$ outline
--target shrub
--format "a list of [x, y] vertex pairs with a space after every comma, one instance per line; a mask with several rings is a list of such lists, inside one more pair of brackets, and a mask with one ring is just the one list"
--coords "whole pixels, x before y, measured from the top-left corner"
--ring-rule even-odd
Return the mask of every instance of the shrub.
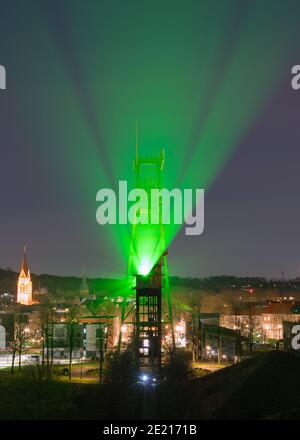
[[191, 357], [189, 352], [183, 350], [175, 349], [177, 350], [172, 350], [168, 353], [167, 360], [166, 364], [164, 368], [164, 373], [166, 377], [169, 382], [181, 382], [187, 380], [193, 376], [193, 371], [191, 365]]
[[122, 352], [117, 352], [107, 355], [105, 368], [106, 374], [106, 380], [111, 382], [118, 383], [128, 382], [132, 380], [136, 377], [136, 367], [133, 354], [131, 350], [127, 349], [126, 351]]

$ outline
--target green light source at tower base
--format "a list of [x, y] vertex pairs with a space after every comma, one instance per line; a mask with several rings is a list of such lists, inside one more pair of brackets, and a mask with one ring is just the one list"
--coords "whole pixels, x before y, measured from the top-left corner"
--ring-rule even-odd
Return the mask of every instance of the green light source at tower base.
[[143, 256], [145, 257], [142, 257], [140, 264], [138, 268], [138, 274], [145, 276], [147, 276], [149, 273], [152, 267], [152, 265], [148, 257], [147, 256]]

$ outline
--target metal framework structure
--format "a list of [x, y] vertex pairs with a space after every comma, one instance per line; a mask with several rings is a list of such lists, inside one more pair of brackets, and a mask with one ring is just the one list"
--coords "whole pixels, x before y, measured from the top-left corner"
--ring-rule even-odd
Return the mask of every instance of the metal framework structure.
[[[120, 301], [120, 329], [117, 350], [121, 351], [122, 339], [122, 328], [124, 324], [134, 325], [134, 342], [136, 357], [136, 361], [138, 368], [148, 367], [154, 372], [159, 371], [162, 359], [162, 340], [163, 336], [162, 321], [164, 315], [164, 324], [170, 324], [173, 348], [175, 348], [175, 341], [173, 325], [172, 309], [167, 266], [167, 252], [165, 248], [164, 233], [161, 215], [161, 206], [159, 206], [159, 220], [157, 225], [145, 224], [133, 224], [131, 235], [131, 248], [129, 253], [128, 274], [135, 277], [136, 281], [134, 289], [136, 291], [135, 298], [122, 297]], [[136, 187], [144, 189], [149, 196], [151, 189], [161, 189], [161, 177], [164, 164], [164, 152], [163, 148], [157, 156], [139, 158], [138, 145], [138, 135], [136, 131], [136, 157], [133, 163], [136, 183]], [[133, 261], [137, 258], [136, 251], [139, 247], [140, 241], [151, 243], [152, 247], [159, 249], [158, 257], [149, 273], [144, 275], [134, 273], [132, 269], [135, 265]], [[148, 218], [151, 218], [151, 207], [148, 206]], [[167, 311], [163, 309], [163, 299], [167, 307]]]
[[162, 267], [160, 261], [153, 268], [148, 276], [137, 275], [136, 296], [136, 327], [137, 361], [139, 367], [149, 367], [153, 370], [159, 370], [161, 363], [161, 349], [162, 331], [161, 327], [162, 305]]
[[[164, 233], [161, 216], [161, 206], [159, 209], [159, 221], [158, 225], [140, 225], [133, 226], [132, 235], [132, 242], [136, 243], [140, 236], [139, 234], [143, 234], [143, 240], [153, 240], [158, 241], [154, 244], [161, 250], [160, 255], [151, 270], [146, 276], [140, 275], [136, 275], [136, 302], [135, 325], [136, 358], [138, 367], [147, 367], [157, 371], [161, 368], [162, 346], [162, 301], [163, 293], [167, 294], [168, 310], [166, 316], [171, 325], [172, 330], [173, 346], [174, 344], [174, 337], [172, 317], [172, 310], [168, 278], [166, 257], [167, 253], [165, 249], [164, 240]], [[164, 150], [162, 150], [158, 156], [140, 158], [138, 154], [138, 143], [136, 149], [136, 158], [134, 162], [134, 170], [136, 178], [136, 186], [145, 190], [149, 196], [151, 189], [161, 189], [161, 175], [164, 164]], [[150, 219], [151, 217], [151, 212], [147, 212]], [[152, 208], [148, 207], [148, 211]], [[155, 232], [152, 228], [156, 228]]]

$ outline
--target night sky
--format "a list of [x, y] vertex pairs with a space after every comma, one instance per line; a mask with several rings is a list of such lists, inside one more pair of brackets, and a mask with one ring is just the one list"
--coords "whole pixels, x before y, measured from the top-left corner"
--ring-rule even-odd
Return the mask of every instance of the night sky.
[[[88, 276], [123, 276], [126, 265], [116, 239], [111, 242], [107, 237], [107, 230], [96, 223], [96, 192], [104, 183], [113, 182], [132, 174], [132, 162], [135, 153], [134, 126], [138, 118], [141, 133], [140, 144], [145, 153], [158, 151], [164, 145], [169, 163], [168, 180], [187, 171], [184, 181], [205, 189], [205, 231], [200, 237], [186, 237], [182, 230], [169, 246], [169, 271], [175, 275], [200, 277], [225, 274], [281, 278], [282, 271], [288, 277], [300, 276], [300, 171], [300, 93], [291, 88], [291, 66], [299, 63], [300, 36], [297, 32], [300, 12], [299, 1], [246, 2], [233, 0], [217, 2], [213, 7], [209, 1], [88, 1], [0, 1], [0, 62], [7, 70], [7, 90], [0, 92], [0, 134], [1, 156], [0, 189], [1, 198], [0, 235], [0, 267], [19, 269], [23, 245], [27, 246], [31, 272], [73, 275], [81, 275], [83, 266]], [[256, 100], [250, 112], [246, 111], [253, 96]], [[210, 125], [207, 117], [216, 114]]]

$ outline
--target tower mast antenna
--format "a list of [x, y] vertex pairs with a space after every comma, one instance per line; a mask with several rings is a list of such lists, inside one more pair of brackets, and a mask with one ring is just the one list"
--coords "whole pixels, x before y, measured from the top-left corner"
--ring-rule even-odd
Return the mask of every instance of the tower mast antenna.
[[136, 163], [138, 163], [138, 121], [136, 121]]

